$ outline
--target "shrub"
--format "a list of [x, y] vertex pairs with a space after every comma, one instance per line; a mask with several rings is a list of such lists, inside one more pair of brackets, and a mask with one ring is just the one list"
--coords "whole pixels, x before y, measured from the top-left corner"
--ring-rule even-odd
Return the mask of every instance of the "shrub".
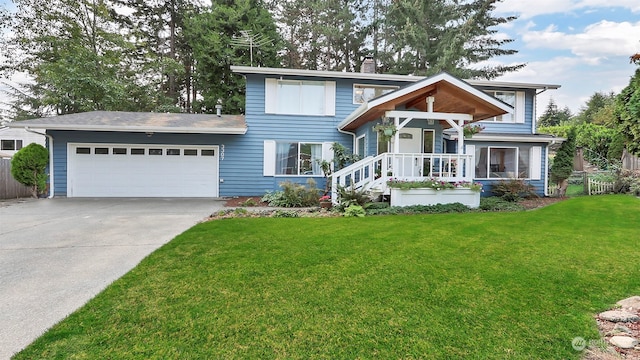
[[407, 206], [403, 207], [392, 207], [367, 209], [367, 215], [393, 215], [404, 214], [408, 215], [413, 214], [426, 214], [449, 213], [463, 213], [472, 211], [473, 210], [461, 203], [452, 203], [450, 204], [418, 205]]
[[370, 202], [372, 203], [368, 203], [363, 206], [365, 210], [384, 209], [386, 209], [390, 207], [390, 204], [386, 202]]
[[364, 217], [366, 213], [363, 207], [359, 205], [351, 205], [347, 207], [346, 207], [344, 212], [344, 216], [347, 217]]
[[350, 186], [348, 187], [344, 187], [338, 186], [338, 196], [339, 208], [343, 210], [347, 208], [352, 205], [356, 205], [363, 206], [371, 201], [370, 193], [366, 190], [362, 189], [356, 189]]
[[273, 214], [272, 216], [278, 218], [295, 218], [299, 217], [299, 216], [298, 212], [294, 211], [286, 210], [276, 210]]
[[[575, 148], [576, 148], [575, 141], [576, 133], [575, 128], [571, 128], [568, 130], [567, 139], [562, 144], [555, 156], [551, 168], [551, 180], [560, 186], [564, 181], [570, 177], [573, 171]], [[559, 195], [564, 196], [562, 189]]]
[[620, 169], [617, 174], [617, 177], [614, 183], [614, 192], [619, 193], [629, 193], [640, 197], [640, 171], [633, 171], [625, 169]]
[[308, 179], [306, 186], [288, 181], [280, 183], [280, 187], [283, 189], [282, 191], [268, 192], [262, 197], [262, 201], [267, 203], [273, 207], [304, 207], [317, 206], [319, 203], [319, 198], [320, 190], [316, 188], [316, 182], [312, 179]]
[[479, 209], [486, 211], [520, 211], [525, 210], [523, 206], [517, 203], [512, 201], [508, 201], [500, 197], [493, 196], [491, 197], [480, 198], [480, 204]]
[[11, 173], [14, 179], [24, 185], [32, 187], [32, 194], [35, 198], [46, 191], [46, 182], [47, 178], [46, 169], [49, 158], [48, 150], [41, 145], [35, 143], [31, 143], [17, 152], [13, 157], [11, 163]]
[[248, 198], [248, 199], [241, 203], [240, 205], [246, 207], [252, 207], [257, 206], [257, 202], [252, 198]]
[[535, 187], [521, 179], [508, 179], [510, 180], [501, 181], [493, 184], [492, 189], [493, 194], [507, 201], [515, 202], [522, 198], [538, 197], [535, 191]]

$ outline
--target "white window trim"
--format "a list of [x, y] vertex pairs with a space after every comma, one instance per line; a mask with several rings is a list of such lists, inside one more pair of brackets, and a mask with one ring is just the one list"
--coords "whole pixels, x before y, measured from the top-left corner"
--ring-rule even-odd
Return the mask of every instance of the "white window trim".
[[[491, 172], [490, 167], [491, 149], [516, 149], [516, 153], [515, 174], [519, 173], [518, 169], [519, 165], [519, 154], [520, 148], [512, 146], [487, 146], [487, 158], [486, 169], [487, 177], [483, 178], [478, 178], [476, 179], [489, 180], [509, 180], [512, 178], [503, 178], [491, 177], [489, 176]], [[522, 180], [527, 180], [527, 178], [523, 178]], [[475, 153], [475, 146], [473, 149]], [[522, 179], [517, 177], [516, 177], [516, 179]], [[479, 147], [482, 148], [484, 147]]]
[[358, 83], [354, 83], [352, 87], [353, 91], [352, 94], [352, 103], [356, 105], [360, 105], [364, 103], [365, 102], [357, 102], [355, 101], [356, 87], [360, 86], [361, 87], [375, 88], [388, 89], [394, 91], [400, 88], [399, 87], [399, 86], [388, 85], [366, 84]]
[[489, 90], [485, 92], [495, 97], [497, 92], [508, 93], [513, 93], [515, 98], [514, 102], [514, 111], [511, 115], [511, 121], [497, 121], [495, 117], [488, 119], [482, 121], [489, 123], [504, 124], [520, 124], [525, 123], [525, 92], [521, 91], [503, 90]]
[[366, 153], [367, 146], [366, 139], [366, 134], [364, 134], [357, 137], [356, 138], [355, 145], [355, 149], [354, 153], [359, 156], [364, 157], [364, 154], [360, 154], [359, 151], [359, 147], [358, 145], [360, 140], [362, 139], [365, 153]]
[[[265, 113], [268, 114], [291, 115], [302, 116], [335, 116], [336, 106], [336, 81], [323, 81], [307, 80], [287, 79], [265, 78]], [[325, 94], [324, 113], [322, 114], [287, 113], [282, 113], [278, 112], [278, 84], [281, 82], [310, 82], [323, 83], [324, 85]]]
[[321, 155], [322, 153], [322, 160], [331, 161], [332, 159], [331, 142], [306, 141], [292, 140], [264, 140], [263, 165], [263, 176], [268, 177], [296, 177], [300, 178], [311, 177], [324, 177], [324, 174], [315, 174], [311, 175], [299, 174], [276, 174], [277, 142], [298, 143], [298, 157], [300, 152], [299, 148], [301, 143], [305, 144], [320, 145], [322, 146]]

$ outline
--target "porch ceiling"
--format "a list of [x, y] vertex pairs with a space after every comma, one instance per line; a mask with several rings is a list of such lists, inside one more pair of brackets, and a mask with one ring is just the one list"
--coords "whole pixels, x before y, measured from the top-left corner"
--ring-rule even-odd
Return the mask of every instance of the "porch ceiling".
[[444, 73], [439, 76], [432, 77], [371, 100], [363, 105], [353, 113], [342, 123], [340, 128], [347, 131], [356, 129], [366, 123], [383, 117], [386, 111], [395, 110], [414, 110], [427, 112], [427, 97], [431, 96], [435, 98], [433, 112], [468, 114], [473, 115], [473, 121], [478, 121], [507, 113], [510, 106], [501, 102], [493, 97], [448, 74]]

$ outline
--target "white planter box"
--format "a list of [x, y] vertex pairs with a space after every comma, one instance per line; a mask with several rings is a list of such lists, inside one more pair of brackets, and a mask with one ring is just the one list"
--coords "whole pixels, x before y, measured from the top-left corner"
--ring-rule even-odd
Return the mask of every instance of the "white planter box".
[[480, 204], [480, 193], [467, 188], [463, 188], [440, 190], [436, 190], [427, 188], [409, 189], [404, 190], [391, 188], [391, 206], [431, 205], [438, 204], [461, 203], [471, 208], [478, 208]]

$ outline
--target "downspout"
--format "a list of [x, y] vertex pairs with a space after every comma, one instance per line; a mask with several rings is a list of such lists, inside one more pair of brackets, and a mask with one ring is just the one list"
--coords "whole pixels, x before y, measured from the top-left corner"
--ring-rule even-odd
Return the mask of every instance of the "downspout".
[[48, 198], [54, 198], [54, 178], [55, 178], [53, 158], [53, 137], [45, 133], [42, 133], [32, 130], [27, 126], [24, 129], [28, 132], [44, 136], [48, 139], [49, 155], [49, 171], [50, 175], [49, 182], [49, 194]]

